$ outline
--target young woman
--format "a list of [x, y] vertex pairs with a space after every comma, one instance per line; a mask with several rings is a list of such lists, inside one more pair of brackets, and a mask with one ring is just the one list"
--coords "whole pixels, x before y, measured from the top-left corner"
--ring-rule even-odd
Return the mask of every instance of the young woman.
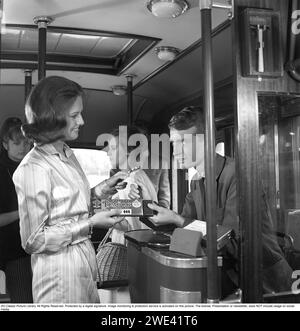
[[[84, 123], [83, 118], [83, 90], [78, 84], [63, 77], [52, 76], [43, 79], [33, 89], [26, 103], [25, 110], [28, 124], [22, 126], [25, 136], [34, 140], [35, 146], [22, 162], [14, 174], [14, 180], [18, 197], [20, 217], [22, 246], [31, 256], [33, 275], [33, 298], [35, 303], [99, 303], [99, 298], [95, 280], [97, 275], [95, 252], [92, 244], [89, 238], [94, 227], [108, 228], [118, 222], [117, 211], [111, 212], [100, 212], [89, 218], [90, 196], [89, 183], [71, 149], [67, 146], [66, 142], [75, 140], [78, 136], [80, 128]], [[125, 174], [120, 173], [101, 184], [94, 192], [99, 196], [113, 192], [118, 181], [125, 178]]]
[[[143, 159], [147, 158], [148, 152], [146, 148], [136, 154], [132, 153], [136, 148], [132, 146], [129, 146], [128, 142], [131, 136], [139, 134], [146, 139], [145, 133], [136, 126], [123, 128], [121, 132], [119, 127], [112, 132], [106, 148], [108, 157], [109, 157], [112, 168], [111, 174], [116, 173], [122, 169], [127, 172], [128, 177], [123, 181], [127, 184], [125, 188], [119, 189], [117, 193], [110, 198], [115, 199], [129, 199], [128, 193], [129, 194], [131, 186], [136, 186], [143, 199], [158, 201], [156, 187], [147, 175], [145, 171], [141, 168], [143, 164]], [[126, 241], [124, 236], [125, 232], [134, 230], [149, 229], [149, 227], [140, 221], [140, 217], [131, 217], [125, 216], [118, 225], [118, 228], [113, 228], [111, 234], [111, 242], [126, 245]], [[129, 303], [131, 302], [129, 290], [128, 286], [123, 286], [106, 289], [101, 289], [100, 292], [101, 301], [107, 303]], [[124, 128], [126, 131], [127, 140], [123, 138]]]
[[[140, 169], [143, 165], [143, 160], [147, 158], [149, 150], [145, 149], [136, 155], [131, 153], [135, 150], [135, 146], [129, 146], [128, 142], [131, 137], [138, 134], [146, 138], [145, 133], [136, 126], [126, 127], [127, 135], [127, 141], [123, 141], [118, 127], [111, 134], [112, 137], [108, 143], [107, 149], [107, 153], [114, 171], [119, 171], [123, 169], [128, 172], [128, 177], [123, 181], [127, 183], [127, 185], [123, 190], [119, 190], [117, 194], [112, 197], [118, 199], [129, 199], [130, 187], [133, 185], [137, 187], [143, 199], [158, 201], [158, 190], [144, 170], [145, 169]], [[140, 221], [139, 217], [126, 217], [120, 225], [118, 229], [114, 229], [112, 233], [112, 241], [125, 244], [124, 232], [132, 230], [147, 229], [148, 227]]]
[[30, 257], [21, 247], [18, 206], [17, 197], [12, 177], [16, 169], [21, 161], [30, 149], [30, 142], [22, 135], [21, 128], [22, 123], [20, 119], [15, 117], [11, 117], [6, 119], [1, 128], [0, 135], [0, 221], [0, 253], [1, 267], [4, 271], [6, 276], [6, 286], [12, 303], [32, 303], [32, 288], [31, 284], [32, 280]]

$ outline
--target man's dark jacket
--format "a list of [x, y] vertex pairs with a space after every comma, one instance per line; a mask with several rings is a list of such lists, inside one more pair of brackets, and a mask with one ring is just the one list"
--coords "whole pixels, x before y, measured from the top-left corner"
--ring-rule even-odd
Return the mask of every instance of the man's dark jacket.
[[[262, 194], [262, 234], [263, 256], [263, 268], [264, 288], [265, 292], [278, 292], [291, 290], [291, 277], [292, 271], [283, 256], [274, 233], [270, 211], [264, 194]], [[235, 163], [232, 159], [225, 157], [225, 158], [217, 154], [216, 161], [217, 202], [217, 224], [229, 227], [234, 230], [237, 235], [239, 232], [239, 226], [237, 214], [237, 195], [236, 186]], [[206, 221], [205, 200], [205, 178], [197, 180], [192, 180], [191, 185], [191, 192], [186, 196], [186, 200], [183, 208], [182, 215], [186, 219], [186, 224], [196, 219], [202, 221]]]

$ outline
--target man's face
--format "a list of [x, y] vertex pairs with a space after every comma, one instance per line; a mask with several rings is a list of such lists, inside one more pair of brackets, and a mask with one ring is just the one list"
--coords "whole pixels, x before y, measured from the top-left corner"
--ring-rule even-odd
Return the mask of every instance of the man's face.
[[170, 129], [170, 139], [173, 145], [173, 151], [174, 159], [178, 162], [179, 168], [183, 169], [187, 169], [198, 166], [204, 163], [204, 134], [197, 133], [197, 127], [192, 127], [186, 130], [182, 130]]
[[75, 101], [70, 108], [66, 116], [67, 125], [65, 129], [64, 130], [64, 139], [67, 141], [71, 141], [77, 139], [79, 134], [79, 130], [82, 125], [84, 125], [84, 122], [82, 116], [83, 106], [82, 97], [78, 96]]

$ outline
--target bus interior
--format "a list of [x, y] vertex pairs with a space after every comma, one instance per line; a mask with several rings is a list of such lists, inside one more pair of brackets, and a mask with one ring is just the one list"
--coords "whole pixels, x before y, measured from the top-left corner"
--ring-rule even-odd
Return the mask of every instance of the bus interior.
[[[63, 76], [80, 84], [85, 90], [84, 125], [77, 140], [71, 144], [92, 186], [108, 177], [110, 168], [106, 153], [96, 143], [98, 135], [108, 133], [118, 126], [136, 124], [144, 127], [152, 134], [169, 133], [168, 124], [171, 117], [183, 108], [189, 106], [201, 106], [206, 116], [206, 135], [211, 136], [215, 124], [216, 130], [213, 140], [207, 139], [207, 148], [234, 159], [237, 178], [237, 212], [240, 226], [239, 237], [240, 268], [239, 291], [229, 298], [227, 302], [246, 303], [296, 303], [300, 301], [298, 281], [300, 266], [300, 56], [300, 2], [295, 0], [86, 0], [0, 0], [1, 8], [0, 89], [1, 110], [0, 122], [13, 115], [25, 120], [24, 105], [32, 87], [45, 76]], [[262, 235], [261, 212], [263, 207], [260, 196], [262, 188], [266, 195], [277, 239], [283, 254], [293, 268], [294, 283], [290, 291], [265, 294], [263, 290], [262, 261]], [[181, 213], [193, 170], [170, 169], [169, 176], [171, 187], [171, 210]], [[215, 297], [217, 283], [208, 271], [207, 276], [208, 302], [219, 302], [220, 296]], [[5, 287], [5, 275], [1, 271], [0, 290], [2, 302], [10, 302]], [[214, 247], [213, 239], [217, 224], [214, 220], [208, 230], [208, 247]], [[208, 268], [217, 267], [215, 256], [208, 254]], [[105, 234], [96, 231], [92, 240], [98, 244]], [[175, 291], [168, 295], [170, 302], [181, 302]], [[211, 18], [211, 25], [205, 18]], [[198, 300], [194, 295], [192, 303]]]

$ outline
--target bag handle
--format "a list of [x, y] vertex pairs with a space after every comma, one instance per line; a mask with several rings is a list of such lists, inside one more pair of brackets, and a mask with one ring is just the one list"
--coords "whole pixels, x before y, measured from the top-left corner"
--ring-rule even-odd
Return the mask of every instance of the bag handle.
[[[109, 229], [104, 237], [100, 243], [97, 249], [97, 253], [98, 253], [100, 248], [106, 243], [113, 230], [116, 225], [124, 221], [124, 220], [128, 223], [127, 219], [124, 217], [123, 219], [117, 222], [111, 227]], [[100, 284], [103, 283], [103, 282], [100, 275], [98, 263], [96, 255], [95, 255], [97, 271], [98, 279]]]
[[123, 218], [123, 219], [117, 222], [111, 227], [109, 229], [104, 237], [100, 243], [98, 247], [98, 248], [104, 245], [104, 243], [105, 245], [107, 241], [116, 225], [124, 221], [124, 220], [128, 223], [127, 219], [125, 218]]
[[101, 242], [100, 242], [98, 247], [100, 247], [104, 245], [107, 241], [112, 231], [113, 227], [109, 228], [109, 229], [104, 237]]

